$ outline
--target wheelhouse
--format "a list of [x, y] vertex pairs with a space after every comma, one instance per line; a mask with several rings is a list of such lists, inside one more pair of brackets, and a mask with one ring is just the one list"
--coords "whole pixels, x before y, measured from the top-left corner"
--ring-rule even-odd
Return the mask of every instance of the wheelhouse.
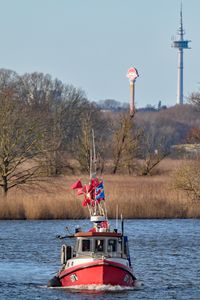
[[126, 248], [122, 235], [117, 233], [107, 233], [109, 232], [102, 234], [88, 232], [88, 233], [83, 232], [85, 233], [80, 233], [76, 234], [77, 239], [75, 247], [76, 257], [85, 256], [91, 256], [91, 253], [93, 256], [97, 255], [101, 255], [111, 257], [127, 257]]

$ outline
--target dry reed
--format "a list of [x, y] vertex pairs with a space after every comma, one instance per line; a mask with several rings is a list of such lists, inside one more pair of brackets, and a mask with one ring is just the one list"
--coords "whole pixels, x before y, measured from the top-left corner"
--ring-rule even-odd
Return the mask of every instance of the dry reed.
[[[104, 176], [107, 208], [109, 218], [115, 218], [117, 205], [119, 211], [126, 218], [200, 218], [200, 203], [189, 201], [185, 193], [175, 190], [170, 187], [171, 174], [173, 170], [181, 161], [167, 160], [161, 164], [159, 175], [144, 177], [139, 177], [120, 175], [115, 176], [107, 175]], [[78, 178], [74, 176], [63, 176], [63, 177], [52, 179], [47, 183], [43, 183], [43, 188], [23, 190], [15, 190], [11, 191], [6, 199], [0, 197], [0, 219], [78, 219], [88, 217], [87, 208], [81, 207], [82, 196], [76, 196], [76, 192], [70, 189], [70, 185]], [[88, 184], [88, 178], [86, 177], [82, 181]]]

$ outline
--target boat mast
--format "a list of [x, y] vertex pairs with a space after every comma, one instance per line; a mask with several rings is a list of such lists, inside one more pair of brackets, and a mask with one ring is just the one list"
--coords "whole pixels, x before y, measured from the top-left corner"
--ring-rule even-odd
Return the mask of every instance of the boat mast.
[[[104, 201], [101, 203], [95, 199], [94, 206], [92, 207], [90, 206], [88, 207], [89, 209], [91, 220], [98, 220], [98, 217], [100, 221], [107, 220], [107, 212], [106, 207]], [[97, 178], [97, 160], [96, 153], [95, 140], [94, 131], [92, 128], [92, 143], [90, 153], [90, 180], [94, 179], [92, 178]]]
[[92, 159], [92, 149], [90, 149], [90, 179], [92, 179], [92, 168], [93, 164]]
[[92, 175], [93, 178], [97, 177], [96, 176], [97, 164], [96, 153], [95, 142], [94, 135], [94, 131], [92, 128], [92, 148], [93, 152], [92, 155], [93, 153], [92, 158], [92, 164], [94, 169], [94, 173]]

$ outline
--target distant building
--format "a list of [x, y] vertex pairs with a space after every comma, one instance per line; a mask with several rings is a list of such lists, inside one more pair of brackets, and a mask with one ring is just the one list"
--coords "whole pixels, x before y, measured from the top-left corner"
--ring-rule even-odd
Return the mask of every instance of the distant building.
[[199, 155], [200, 153], [200, 144], [178, 144], [180, 145], [175, 145], [171, 146], [171, 153], [175, 155], [187, 155], [191, 157], [197, 155]]

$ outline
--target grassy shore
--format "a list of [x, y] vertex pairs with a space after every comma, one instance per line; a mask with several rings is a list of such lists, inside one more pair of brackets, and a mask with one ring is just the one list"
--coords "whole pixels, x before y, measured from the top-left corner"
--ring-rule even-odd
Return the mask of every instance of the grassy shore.
[[[106, 175], [103, 178], [105, 183], [106, 201], [109, 218], [115, 218], [116, 207], [118, 204], [119, 212], [123, 214], [124, 218], [200, 218], [200, 203], [195, 203], [190, 201], [185, 193], [172, 189], [171, 183], [173, 176], [173, 172], [181, 162], [168, 159], [161, 163], [157, 171], [157, 175], [145, 177], [141, 177], [122, 175], [114, 175], [116, 176]], [[27, 190], [12, 190], [8, 195], [7, 199], [0, 198], [0, 219], [73, 219], [88, 218], [87, 208], [81, 207], [82, 196], [76, 196], [76, 192], [70, 189], [70, 185], [80, 177], [74, 176], [64, 176], [56, 179], [50, 179], [48, 183], [43, 184], [43, 188], [39, 187]], [[82, 181], [88, 184], [88, 177], [83, 176]]]

